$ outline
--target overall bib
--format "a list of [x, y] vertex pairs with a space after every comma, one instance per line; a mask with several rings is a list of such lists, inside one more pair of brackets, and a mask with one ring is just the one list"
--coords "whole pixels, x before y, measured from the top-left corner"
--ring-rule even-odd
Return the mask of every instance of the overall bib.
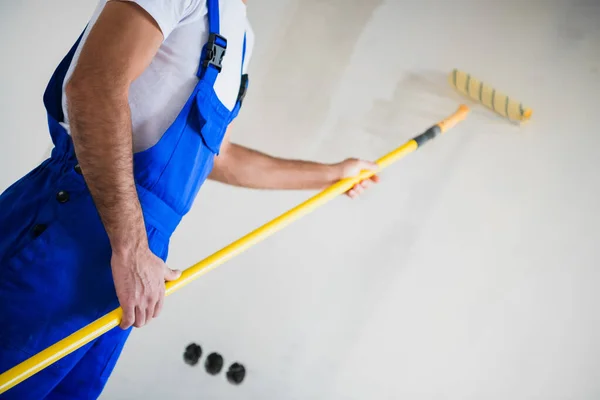
[[[48, 115], [49, 129], [54, 146], [51, 156], [0, 195], [0, 373], [7, 370], [119, 306], [114, 287], [110, 263], [111, 253], [108, 237], [97, 212], [76, 158], [71, 137], [60, 124], [64, 118], [61, 103], [63, 81], [81, 36], [56, 69], [44, 94], [44, 102]], [[134, 154], [134, 170], [136, 185], [143, 212], [150, 248], [159, 257], [166, 261], [170, 237], [183, 217], [190, 209], [198, 191], [212, 169], [214, 157], [218, 154], [227, 126], [237, 116], [248, 85], [247, 75], [240, 74], [240, 90], [235, 107], [231, 111], [220, 102], [213, 88], [226, 48], [226, 39], [219, 35], [219, 0], [207, 0], [209, 32], [199, 63], [197, 84], [175, 121], [153, 147]], [[4, 394], [1, 399], [86, 399], [99, 397], [113, 369], [131, 329], [124, 330], [117, 327], [41, 371]]]

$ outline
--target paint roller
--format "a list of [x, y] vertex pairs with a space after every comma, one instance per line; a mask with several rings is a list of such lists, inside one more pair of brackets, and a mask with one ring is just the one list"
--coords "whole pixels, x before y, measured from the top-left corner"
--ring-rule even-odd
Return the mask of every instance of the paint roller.
[[519, 122], [524, 122], [530, 119], [532, 113], [531, 109], [523, 106], [523, 104], [498, 91], [493, 87], [473, 77], [469, 74], [457, 69], [453, 69], [448, 77], [449, 83], [460, 93], [483, 105], [498, 114], [512, 121]]

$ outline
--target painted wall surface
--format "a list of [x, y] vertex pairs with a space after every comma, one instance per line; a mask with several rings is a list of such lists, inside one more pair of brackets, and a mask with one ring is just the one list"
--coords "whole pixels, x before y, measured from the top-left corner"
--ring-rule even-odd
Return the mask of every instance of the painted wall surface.
[[[251, 72], [251, 88], [233, 135], [235, 141], [275, 155], [332, 162], [351, 156], [376, 159], [453, 111], [463, 99], [448, 86], [445, 75], [456, 66], [534, 108], [533, 120], [520, 128], [473, 104], [473, 115], [459, 127], [383, 172], [381, 184], [356, 201], [340, 197], [170, 297], [160, 318], [147, 327], [134, 331], [104, 395], [104, 399], [379, 399], [536, 400], [600, 398], [600, 323], [598, 285], [600, 281], [600, 168], [598, 118], [600, 83], [600, 2], [592, 0], [473, 1], [327, 0], [248, 0], [257, 40]], [[37, 164], [50, 150], [41, 95], [51, 73], [84, 26], [95, 5], [95, 0], [0, 0], [0, 120], [0, 190]], [[173, 237], [169, 265], [184, 269], [314, 193], [254, 191], [207, 183], [192, 210]], [[249, 369], [247, 379], [238, 387], [183, 362], [182, 351], [191, 341], [202, 345], [205, 354], [218, 350], [228, 363], [240, 361]]]

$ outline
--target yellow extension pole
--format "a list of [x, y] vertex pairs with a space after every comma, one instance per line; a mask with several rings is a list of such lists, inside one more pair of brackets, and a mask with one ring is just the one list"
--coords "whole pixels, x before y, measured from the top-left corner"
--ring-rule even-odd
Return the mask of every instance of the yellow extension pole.
[[[374, 175], [377, 171], [362, 171], [358, 176], [344, 179], [334, 184], [290, 210], [232, 243], [184, 271], [179, 280], [166, 283], [166, 295], [169, 295], [185, 286], [197, 278], [227, 261], [298, 219], [319, 207], [335, 197], [348, 191], [356, 184]], [[119, 325], [122, 317], [122, 309], [119, 307], [37, 354], [33, 356], [0, 375], [0, 394], [17, 385], [48, 366]], [[466, 105], [461, 105], [455, 113], [376, 161], [380, 171], [416, 149], [439, 134], [448, 130], [467, 116], [469, 109]]]

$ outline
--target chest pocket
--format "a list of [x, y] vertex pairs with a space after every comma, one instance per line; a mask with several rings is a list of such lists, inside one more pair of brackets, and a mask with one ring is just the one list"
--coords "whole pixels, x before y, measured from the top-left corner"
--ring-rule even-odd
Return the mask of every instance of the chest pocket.
[[220, 148], [228, 126], [231, 121], [236, 118], [246, 95], [249, 85], [249, 81], [248, 74], [243, 74], [240, 81], [240, 86], [235, 106], [231, 112], [222, 105], [215, 94], [210, 90], [200, 90], [195, 99], [194, 109], [190, 115], [191, 121], [187, 122], [193, 125], [197, 125], [195, 131], [199, 132], [205, 145], [215, 154], [219, 154]]
[[188, 123], [194, 130], [199, 133], [204, 143], [213, 153], [218, 154], [230, 119], [230, 113], [219, 101], [215, 93], [211, 90], [200, 90], [195, 98], [194, 105], [190, 113]]

